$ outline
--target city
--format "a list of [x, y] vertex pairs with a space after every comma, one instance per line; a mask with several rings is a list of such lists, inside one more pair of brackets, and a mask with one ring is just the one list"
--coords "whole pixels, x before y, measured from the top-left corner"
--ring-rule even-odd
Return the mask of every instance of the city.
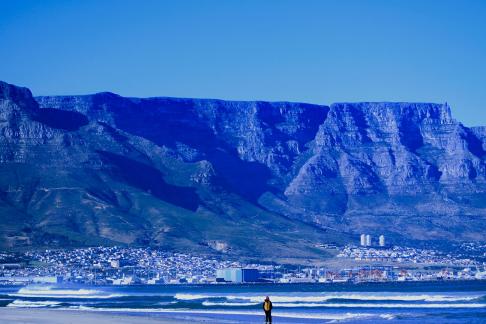
[[477, 280], [486, 279], [485, 262], [486, 246], [473, 243], [464, 243], [457, 247], [456, 253], [445, 253], [440, 251], [398, 246], [387, 246], [383, 235], [379, 236], [378, 245], [372, 245], [370, 234], [362, 234], [360, 238], [360, 244], [334, 248], [337, 253], [328, 265], [310, 266], [302, 266], [275, 264], [252, 264], [215, 257], [204, 257], [181, 253], [173, 253], [150, 248], [104, 247], [96, 247], [60, 250], [31, 251], [23, 253], [0, 252], [0, 285], [22, 285], [34, 283], [55, 284], [127, 285], [142, 284], [220, 284], [243, 283], [317, 283], [419, 281], [448, 280]]

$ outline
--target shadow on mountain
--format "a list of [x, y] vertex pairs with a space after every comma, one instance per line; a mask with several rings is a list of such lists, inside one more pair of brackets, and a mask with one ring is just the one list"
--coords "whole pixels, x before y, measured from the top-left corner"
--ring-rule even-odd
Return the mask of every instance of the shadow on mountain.
[[468, 147], [468, 148], [472, 154], [474, 154], [476, 157], [481, 158], [486, 154], [485, 150], [484, 150], [482, 141], [478, 139], [470, 129], [465, 129], [465, 134], [466, 132], [465, 139], [467, 143]]
[[88, 118], [84, 115], [78, 112], [72, 111], [67, 111], [58, 109], [48, 108], [39, 109], [36, 120], [43, 123], [52, 128], [60, 129], [68, 131], [75, 131], [84, 126], [88, 124]]
[[416, 123], [411, 120], [405, 119], [399, 125], [400, 138], [400, 142], [411, 151], [414, 152], [425, 144], [421, 133], [420, 128]]
[[155, 168], [123, 156], [104, 151], [97, 151], [103, 161], [111, 166], [107, 171], [114, 179], [125, 182], [129, 185], [145, 191], [158, 198], [171, 204], [190, 210], [195, 211], [200, 203], [199, 199], [193, 188], [175, 186], [166, 183], [161, 172]]
[[257, 162], [247, 162], [240, 159], [237, 156], [221, 150], [215, 150], [208, 154], [208, 159], [217, 171], [218, 174], [224, 181], [223, 185], [231, 191], [236, 193], [252, 202], [257, 203], [258, 198], [266, 191], [271, 191], [267, 183], [271, 175], [269, 169], [265, 166]]
[[363, 144], [364, 143], [369, 143], [373, 141], [370, 138], [367, 133], [367, 128], [368, 130], [369, 126], [363, 111], [358, 109], [351, 109], [350, 112], [353, 118], [353, 120], [362, 139]]
[[123, 109], [118, 109], [114, 110], [115, 123], [117, 128], [134, 135], [145, 138], [155, 143], [160, 146], [164, 146], [175, 148], [177, 142], [185, 144], [203, 151], [216, 147], [220, 144], [220, 140], [215, 137], [213, 131], [207, 127], [204, 123], [198, 122], [198, 116], [192, 104], [182, 101], [173, 102], [170, 100], [160, 99], [144, 100], [142, 104], [136, 105], [128, 103], [124, 103]]
[[214, 166], [217, 176], [220, 177], [220, 184], [228, 190], [254, 202], [265, 192], [270, 190], [267, 182], [271, 176], [270, 170], [262, 163], [246, 161], [240, 159], [236, 150], [215, 136], [214, 132], [203, 123], [197, 121], [198, 117], [192, 104], [181, 102], [176, 103], [158, 98], [155, 102], [147, 101], [144, 107], [144, 113], [140, 113], [136, 106], [116, 111], [115, 119], [117, 127], [128, 133], [145, 138], [160, 146], [166, 146], [177, 150], [177, 143], [182, 143], [190, 147], [197, 148], [198, 152]]

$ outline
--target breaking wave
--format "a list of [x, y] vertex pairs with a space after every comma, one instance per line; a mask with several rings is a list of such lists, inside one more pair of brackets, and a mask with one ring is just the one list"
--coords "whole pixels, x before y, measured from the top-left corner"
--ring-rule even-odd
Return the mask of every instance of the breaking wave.
[[260, 303], [250, 302], [240, 302], [242, 303], [234, 302], [215, 302], [205, 301], [201, 303], [204, 306], [221, 306], [225, 307], [229, 306], [230, 307], [235, 306], [233, 307], [250, 306], [254, 306], [259, 304]]
[[38, 308], [51, 307], [58, 306], [62, 303], [58, 302], [50, 301], [34, 301], [18, 300], [14, 300], [14, 301], [8, 304], [7, 307], [29, 308]]
[[284, 307], [315, 307], [338, 308], [486, 308], [486, 304], [472, 303], [454, 303], [450, 304], [434, 303], [419, 303], [421, 304], [413, 303], [348, 303], [323, 303], [319, 304], [293, 303], [281, 303], [279, 304], [275, 304], [275, 306]]
[[273, 286], [245, 286], [241, 288], [234, 286], [223, 287], [219, 286], [111, 286], [60, 286], [30, 285], [22, 288], [12, 287], [0, 288], [0, 298], [9, 298], [0, 303], [0, 307], [49, 308], [68, 310], [132, 313], [147, 314], [147, 316], [157, 316], [150, 313], [166, 313], [186, 317], [223, 318], [249, 320], [253, 316], [262, 316], [261, 302], [268, 293], [274, 305], [274, 317], [287, 317], [293, 321], [297, 319], [307, 319], [321, 322], [362, 321], [375, 322], [392, 319], [397, 320], [403, 318], [417, 318], [423, 316], [447, 316], [442, 314], [452, 314], [457, 317], [466, 314], [473, 314], [480, 317], [486, 315], [486, 286], [481, 286], [473, 286], [477, 290], [419, 291], [348, 291], [344, 290], [326, 291], [318, 290], [320, 286], [310, 286], [312, 290], [281, 291], [280, 285], [272, 291]]
[[60, 289], [52, 287], [41, 287], [35, 286], [31, 287], [27, 286], [29, 287], [24, 287], [18, 290], [18, 292], [9, 294], [7, 295], [14, 297], [25, 297], [66, 298], [111, 298], [125, 296], [120, 294], [108, 294], [105, 292], [99, 290], [87, 289]]
[[[310, 295], [288, 296], [283, 296], [275, 295], [271, 297], [272, 302], [279, 303], [295, 303], [299, 302], [306, 303], [319, 303], [331, 301], [347, 300], [354, 301], [397, 301], [416, 302], [420, 301], [429, 302], [447, 302], [470, 301], [476, 300], [482, 298], [483, 295], [454, 296], [448, 295], [432, 295], [424, 294], [410, 295], [389, 294], [385, 295], [377, 294], [328, 294], [324, 295]], [[178, 300], [186, 301], [204, 299], [208, 299], [223, 298], [230, 301], [239, 300], [243, 302], [259, 303], [263, 301], [263, 296], [247, 295], [222, 295], [200, 294], [177, 294], [173, 297]]]

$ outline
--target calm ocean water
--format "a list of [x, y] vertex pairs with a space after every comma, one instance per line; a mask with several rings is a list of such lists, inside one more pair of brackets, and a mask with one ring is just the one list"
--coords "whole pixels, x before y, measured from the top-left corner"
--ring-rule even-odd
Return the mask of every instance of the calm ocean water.
[[388, 323], [392, 322], [409, 323], [415, 322], [430, 323], [486, 323], [486, 281], [469, 281], [467, 282], [432, 282], [345, 284], [304, 284], [218, 285], [172, 285], [142, 286], [50, 286], [0, 287], [0, 307], [44, 308], [73, 309], [85, 311], [97, 311], [131, 313], [141, 316], [177, 316], [181, 318], [217, 322], [262, 322], [261, 302], [267, 294], [274, 303], [274, 319], [276, 323], [302, 323], [353, 322]]

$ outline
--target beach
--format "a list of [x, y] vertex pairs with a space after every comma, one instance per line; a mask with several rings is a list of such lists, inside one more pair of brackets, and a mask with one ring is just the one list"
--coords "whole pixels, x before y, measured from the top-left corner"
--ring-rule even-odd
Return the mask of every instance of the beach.
[[[150, 312], [90, 311], [59, 309], [53, 309], [13, 308], [5, 307], [0, 309], [0, 323], [45, 324], [84, 324], [88, 323], [99, 324], [132, 324], [145, 323], [149, 324], [202, 323], [238, 324], [261, 323], [264, 318], [263, 313], [251, 312], [210, 312], [200, 311]], [[274, 321], [280, 323], [291, 324], [333, 323], [337, 321], [349, 323], [355, 323], [355, 321], [363, 321], [372, 320], [368, 323], [386, 323], [391, 318], [387, 317], [374, 317], [369, 314], [354, 314], [350, 313], [342, 314], [330, 314], [315, 317], [297, 316], [283, 313], [272, 317]]]
[[[4, 307], [0, 309], [0, 322], [4, 323], [43, 324], [84, 324], [88, 323], [105, 324], [136, 324], [142, 321], [142, 316], [134, 314], [103, 312], [89, 312], [72, 310], [39, 309], [13, 308]], [[178, 316], [172, 317], [170, 315], [153, 317], [143, 314], [143, 322], [148, 324], [163, 323], [163, 324], [188, 323], [195, 322]], [[197, 321], [203, 323], [210, 321], [202, 318]]]

